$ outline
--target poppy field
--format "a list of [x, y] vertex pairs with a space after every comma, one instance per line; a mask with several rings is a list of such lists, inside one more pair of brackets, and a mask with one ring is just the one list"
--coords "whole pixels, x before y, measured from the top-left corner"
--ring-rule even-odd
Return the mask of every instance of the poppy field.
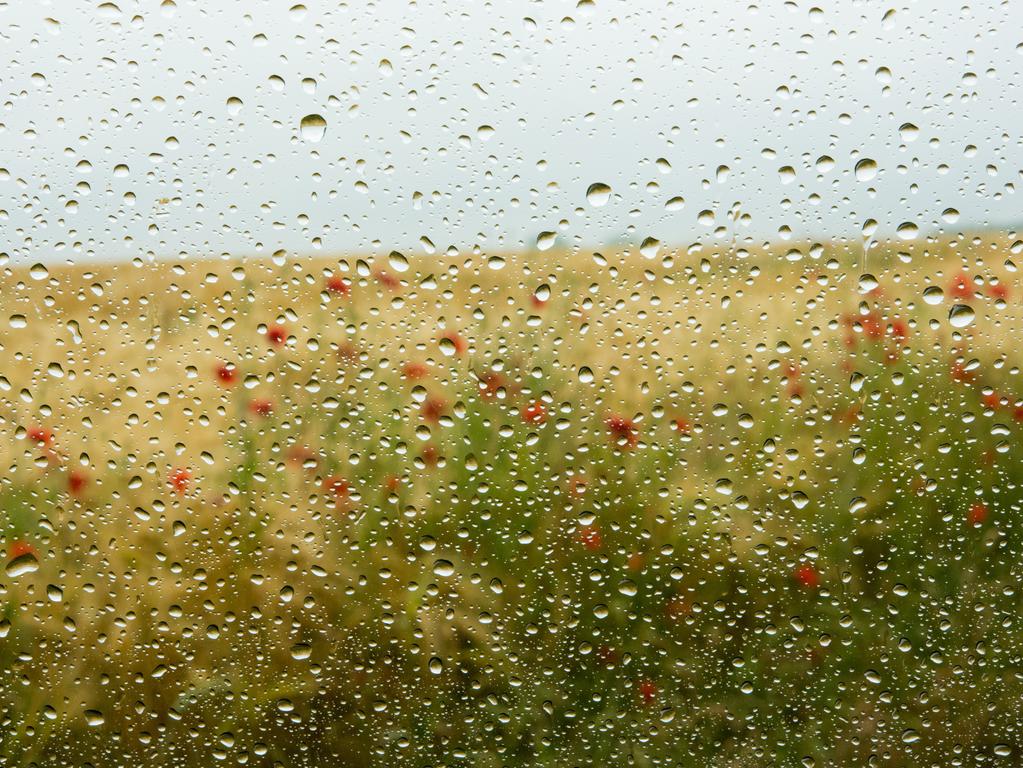
[[5, 317], [0, 325], [0, 531], [6, 564], [0, 578], [0, 765], [121, 766], [867, 766], [1012, 765], [1023, 750], [1023, 661], [1019, 585], [1023, 567], [1023, 386], [1017, 336], [1023, 324], [1023, 290], [1015, 268], [1023, 243], [1008, 234], [983, 234], [893, 243], [812, 243], [743, 250], [633, 248], [493, 254], [387, 255], [1, 267]]

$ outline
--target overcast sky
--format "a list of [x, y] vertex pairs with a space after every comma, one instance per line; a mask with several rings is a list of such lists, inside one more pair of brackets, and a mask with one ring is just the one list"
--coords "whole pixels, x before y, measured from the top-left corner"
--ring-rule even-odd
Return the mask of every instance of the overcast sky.
[[[665, 2], [658, 0], [571, 2], [358, 2], [186, 0], [23, 1], [0, 4], [3, 109], [0, 118], [0, 199], [5, 249], [17, 261], [267, 254], [282, 248], [297, 253], [353, 251], [426, 253], [430, 250], [502, 250], [533, 246], [539, 231], [557, 231], [559, 244], [638, 243], [647, 236], [682, 245], [731, 237], [734, 205], [749, 216], [740, 231], [765, 239], [858, 235], [865, 220], [876, 219], [883, 234], [911, 221], [923, 231], [1000, 225], [1021, 220], [1015, 189], [1023, 166], [1019, 8], [996, 2]], [[315, 113], [328, 123], [320, 141], [302, 137], [301, 118]], [[585, 192], [592, 183], [608, 184], [613, 192], [605, 206], [590, 206]]]

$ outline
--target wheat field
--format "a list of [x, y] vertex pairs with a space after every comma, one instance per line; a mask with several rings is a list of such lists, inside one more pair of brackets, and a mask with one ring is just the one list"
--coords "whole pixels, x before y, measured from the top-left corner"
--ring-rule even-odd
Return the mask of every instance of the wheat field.
[[0, 500], [7, 569], [0, 577], [0, 765], [551, 765], [1009, 765], [1019, 756], [1023, 645], [1019, 628], [1023, 398], [1014, 330], [1023, 322], [1015, 260], [1022, 245], [1008, 232], [900, 243], [768, 243], [755, 249], [611, 249], [433, 256], [391, 255], [3, 267], [0, 335]]

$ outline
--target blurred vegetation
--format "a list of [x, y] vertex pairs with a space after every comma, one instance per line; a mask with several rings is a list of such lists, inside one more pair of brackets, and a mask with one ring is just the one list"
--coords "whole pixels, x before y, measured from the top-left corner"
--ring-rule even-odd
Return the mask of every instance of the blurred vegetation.
[[411, 257], [106, 265], [7, 270], [0, 280], [9, 321], [0, 328], [0, 449], [7, 468], [0, 483], [6, 573], [0, 575], [0, 764], [9, 765], [606, 765], [1010, 765], [1019, 759], [1023, 640], [1019, 630], [1023, 400], [1014, 335], [1023, 325], [1013, 239], [988, 235], [885, 246], [865, 255], [858, 244], [799, 244], [750, 252], [607, 251], [457, 256], [424, 264]]

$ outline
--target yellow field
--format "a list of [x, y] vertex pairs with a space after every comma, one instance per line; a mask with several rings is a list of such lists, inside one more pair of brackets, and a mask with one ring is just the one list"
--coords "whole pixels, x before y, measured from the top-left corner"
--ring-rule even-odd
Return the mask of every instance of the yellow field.
[[[985, 711], [988, 701], [1019, 701], [1021, 646], [1014, 616], [1019, 565], [1018, 330], [1023, 323], [1011, 236], [882, 245], [865, 255], [858, 244], [766, 246], [748, 254], [622, 251], [225, 261], [7, 269], [0, 285], [8, 319], [0, 328], [0, 448], [7, 575], [0, 578], [5, 764], [210, 765], [213, 760], [264, 765], [463, 764], [467, 765], [702, 764], [710, 753], [735, 766], [812, 759], [819, 765], [859, 764], [924, 765], [959, 751], [992, 757], [1018, 753], [1012, 705]], [[972, 324], [949, 324], [956, 301], [974, 309]], [[950, 282], [962, 272], [971, 298], [956, 299]], [[935, 285], [946, 293], [940, 303], [924, 299]]]

